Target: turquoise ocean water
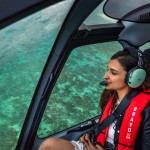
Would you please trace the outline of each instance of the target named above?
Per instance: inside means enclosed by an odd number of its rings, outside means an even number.
[[[0,150],[14,150],[17,142],[24,119],[30,103],[39,78],[41,74],[42,70],[55,39],[61,24],[61,19],[65,17],[64,5],[59,4],[59,13],[55,7],[47,9],[27,18],[0,31]],[[100,79],[102,79],[108,59],[115,51],[121,48],[118,43],[112,42],[114,43],[100,44],[79,48],[71,54],[58,80],[62,84],[58,84],[54,90],[51,99],[52,104],[48,103],[47,109],[44,115],[45,115],[38,133],[42,136],[51,133],[61,127],[68,126],[80,121],[80,120],[94,116],[99,112],[98,103],[99,102],[100,88],[98,85]],[[61,125],[58,117],[59,115],[62,119]],[[91,110],[88,114],[84,113],[91,109]],[[70,110],[70,113],[68,114],[66,110]],[[66,120],[66,119],[69,115],[70,119]],[[109,50],[105,53],[104,49]],[[52,121],[55,117],[55,122]],[[73,116],[75,112],[77,115]]]
[[[54,7],[41,11],[8,27],[0,31],[0,149],[5,150],[12,150],[14,149],[27,111],[39,78],[51,48],[54,42],[63,18],[65,17],[65,12],[66,10],[62,4],[57,5],[60,11],[59,13],[55,7]],[[55,15],[55,17],[51,17]]]

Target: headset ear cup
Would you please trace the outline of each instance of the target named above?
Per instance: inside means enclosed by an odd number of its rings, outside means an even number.
[[[146,71],[144,69],[137,67],[136,67],[132,69],[127,73],[126,79],[126,83],[132,88],[136,88],[140,86],[145,80],[146,76]]]

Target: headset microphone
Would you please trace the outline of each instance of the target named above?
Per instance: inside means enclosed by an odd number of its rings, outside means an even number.
[[[105,81],[103,81],[99,83],[100,85],[107,86],[107,82]]]

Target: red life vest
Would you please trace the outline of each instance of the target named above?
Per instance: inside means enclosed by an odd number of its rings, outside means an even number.
[[[143,93],[138,94],[135,98],[133,98],[130,104],[126,110],[121,126],[120,130],[118,143],[117,148],[117,150],[132,150],[134,149],[134,145],[135,143],[136,137],[140,123],[142,119],[141,113],[149,102],[150,102],[150,95],[142,92]],[[104,129],[103,129],[101,133],[99,134],[97,138],[97,142],[101,143],[103,147],[107,138],[108,132],[108,127]],[[100,121],[101,122],[111,113],[111,109],[113,97],[111,97],[107,105],[106,106],[101,118]]]

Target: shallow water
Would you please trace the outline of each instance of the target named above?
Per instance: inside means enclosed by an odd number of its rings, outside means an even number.
[[[41,11],[41,15],[37,15],[31,16],[27,19],[22,21],[7,28],[0,32],[0,149],[5,150],[14,150],[18,139],[23,122],[31,100],[39,78],[51,48],[61,25],[60,19],[64,17],[64,13],[59,14],[55,13],[55,18],[50,13],[52,9],[51,10]],[[83,119],[87,119],[93,116],[93,117],[99,113],[98,102],[99,102],[99,98],[102,88],[98,86],[99,81],[103,78],[108,57],[112,55],[114,51],[120,49],[120,45],[117,43],[108,43],[106,44],[94,45],[80,48],[72,53],[68,61],[59,78],[59,84],[54,88],[52,97],[51,98],[51,103],[48,103],[47,107],[48,107],[38,133],[41,136],[64,129],[60,127],[66,126],[67,127],[73,125]],[[90,108],[91,111],[87,114],[82,112],[88,112]],[[59,6],[62,11],[63,13],[63,7]],[[108,52],[104,51],[105,49],[110,51]],[[79,104],[84,107],[78,107]],[[48,15],[43,15],[44,12]],[[68,114],[68,109],[71,112]],[[69,120],[64,119],[68,118],[69,114]],[[77,116],[74,116],[75,112]],[[55,117],[55,123],[53,120]],[[60,125],[60,119],[62,120]],[[96,50],[99,49],[99,52]]]
[[[64,10],[64,6],[61,4],[59,4],[59,8],[62,13],[59,15],[55,7],[50,8],[47,9],[20,21],[0,31],[0,104],[0,149],[6,150],[10,150],[15,148],[16,143],[19,136],[22,125],[27,111],[35,89],[37,83],[51,48],[54,42],[60,26],[61,22],[65,15]],[[53,13],[55,13],[55,17],[52,17]]]

